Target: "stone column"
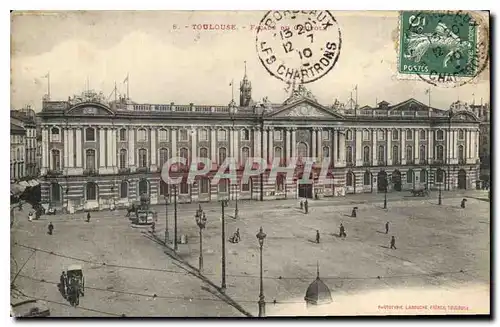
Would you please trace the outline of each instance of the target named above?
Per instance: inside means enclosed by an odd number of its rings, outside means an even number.
[[[113,128],[112,132],[112,146],[113,152],[112,161],[112,165],[115,173],[117,172],[118,162],[118,158],[119,154],[117,150],[117,129],[115,128]]]
[[[82,151],[83,146],[82,133],[82,128],[76,128],[75,133],[75,143],[76,147],[75,151],[76,155],[76,167],[81,168],[83,168],[82,155],[83,149]]]
[[[239,129],[233,128],[233,132],[234,140],[233,144],[234,148],[234,154],[233,156],[236,162],[239,163],[240,157],[240,153],[239,140],[240,136],[239,133]]]
[[[372,165],[377,165],[378,163],[377,156],[378,152],[377,143],[377,131],[375,128],[372,132]]]
[[[99,132],[99,144],[98,142],[99,148],[99,168],[102,168],[106,166],[106,142],[106,138],[105,133],[106,135],[106,130],[103,128],[98,128]]]
[[[151,166],[156,166],[157,158],[156,139],[156,128],[154,127],[153,126],[150,130],[150,138],[151,146],[150,153],[151,151],[150,160]]]
[[[268,137],[269,131],[267,127],[266,127],[262,130],[261,131],[263,139],[262,141],[263,143],[263,149],[262,153],[263,159],[267,162],[265,163],[269,162],[268,147]]]
[[[465,154],[467,164],[468,162],[471,157],[471,153],[470,138],[470,130],[466,129],[465,132]]]
[[[434,134],[432,130],[430,128],[427,132],[428,136],[428,145],[427,158],[428,164],[432,164],[434,157],[434,153],[433,136]],[[430,173],[429,171],[429,175],[430,177]]]
[[[332,145],[331,150],[331,157],[330,162],[336,165],[339,160],[340,153],[339,151],[338,136],[338,132],[335,128],[334,130],[330,132],[331,142]]]
[[[311,144],[311,148],[312,148],[311,152],[311,156],[314,158],[318,157],[317,156],[317,152],[316,150],[317,144],[317,137],[316,132],[317,132],[315,127],[313,127],[311,133],[312,133]]]
[[[128,165],[131,166],[135,166],[135,127],[130,127],[129,131],[128,129],[129,134],[128,141]]]
[[[190,133],[191,135],[191,160],[192,160],[197,157],[198,157],[197,146],[197,126],[194,131],[195,132]]]
[[[415,163],[418,164],[420,159],[419,157],[420,153],[420,147],[419,138],[420,134],[418,129],[417,128],[414,132],[414,155]],[[422,160],[424,159],[423,157]]]
[[[177,151],[177,127],[173,127],[175,128],[172,128],[172,139],[171,143],[172,149],[172,157],[176,157],[179,155]]]
[[[458,131],[456,128],[453,133],[453,145],[454,153],[453,157],[456,161],[457,163],[458,157]]]
[[[63,152],[64,150],[63,157],[63,168],[66,169],[69,165],[69,153],[68,130],[65,126],[63,129],[63,141],[62,139],[63,145]]]
[[[318,128],[316,132],[317,146],[317,155],[318,159],[314,161],[318,162],[321,162],[323,158],[323,141],[322,128]]]
[[[342,131],[338,130],[337,133],[339,141],[339,152],[340,156],[339,157],[339,161],[338,166],[341,167],[345,167],[346,163],[346,148],[345,143],[346,145],[346,139],[345,130],[341,132]]]
[[[400,129],[401,143],[401,165],[406,165],[406,130],[404,129]]]
[[[387,142],[386,156],[387,158],[387,165],[389,166],[393,164],[392,151],[392,130],[388,128],[386,136]]]
[[[296,128],[292,128],[291,141],[291,157],[293,158],[297,157],[296,148]]]
[[[286,164],[288,164],[290,162],[291,152],[290,146],[291,140],[291,132],[289,128],[285,129],[285,134],[283,142],[285,145],[284,147]]]
[[[50,169],[49,163],[50,161],[48,148],[49,138],[48,128],[44,127],[42,131],[42,167],[41,171],[43,171],[43,175],[49,169]]]
[[[69,150],[68,159],[69,159],[68,163],[68,167],[72,168],[75,167],[75,158],[74,153],[75,155],[74,142],[74,129],[75,128],[71,127],[68,132],[68,141],[67,139],[68,145],[68,152]]]
[[[217,163],[218,161],[216,150],[216,141],[217,143],[216,136],[216,128],[215,126],[211,126],[210,129],[210,138],[211,154],[211,158],[210,158],[213,163]]]
[[[116,156],[116,152],[112,151],[114,150],[113,147],[112,142],[113,144],[113,131],[112,129],[108,129],[107,132],[107,152],[107,162],[106,166],[111,167],[113,166],[113,157]]]
[[[363,165],[362,150],[362,130],[360,129],[356,129],[355,138],[355,153],[356,159],[355,157],[356,166],[361,166]]]
[[[274,158],[274,130],[272,127],[269,129],[268,144],[269,142],[268,149],[268,154],[269,152],[268,160],[269,162],[269,159]]]

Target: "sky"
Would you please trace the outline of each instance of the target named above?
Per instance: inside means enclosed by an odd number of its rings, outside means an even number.
[[[47,79],[43,78],[50,71],[51,100],[64,100],[85,90],[88,81],[90,88],[110,96],[116,81],[119,92],[126,94],[125,77],[129,74],[130,98],[137,103],[225,105],[231,101],[232,93],[230,83],[233,78],[237,87],[243,76],[245,60],[248,77],[252,83],[252,98],[258,101],[265,97],[276,104],[286,100],[285,84],[268,73],[259,60],[256,50],[256,30],[251,26],[257,26],[266,12],[262,11],[175,11],[112,12],[97,11],[93,12],[18,12],[11,15],[11,108],[17,109],[29,105],[37,111],[41,109],[41,99],[47,92]],[[398,12],[338,12],[332,11],[342,33],[342,46],[338,61],[330,72],[320,79],[306,86],[323,105],[331,105],[336,99],[346,103],[358,84],[358,105],[372,105],[383,100],[394,104],[412,97],[426,104],[429,100],[425,92],[431,85],[421,80],[400,80],[397,75]],[[490,96],[489,72],[484,72],[475,82],[456,88],[431,87],[431,106],[446,109],[456,100],[479,103],[481,98],[486,103]],[[192,24],[235,24],[235,30],[215,31],[193,29]],[[238,100],[238,91],[235,87],[234,94]]]

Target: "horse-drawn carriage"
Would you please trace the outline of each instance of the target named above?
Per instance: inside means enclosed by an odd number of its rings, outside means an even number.
[[[61,287],[64,297],[69,301],[71,305],[76,306],[79,304],[79,297],[84,295],[85,285],[82,267],[79,265],[70,265],[66,271],[62,273],[61,278]]]
[[[149,195],[143,193],[140,198],[140,204],[138,205],[133,204],[127,211],[127,215],[133,224],[142,225],[149,225],[156,221],[157,221],[157,213],[153,210],[150,209],[150,200]]]
[[[430,195],[427,189],[423,187],[418,187],[420,188],[415,188],[411,190],[411,192],[414,197],[417,196],[422,196],[422,197]]]

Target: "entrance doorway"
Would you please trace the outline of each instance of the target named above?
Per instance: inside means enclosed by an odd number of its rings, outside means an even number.
[[[400,191],[402,190],[401,175],[401,174],[399,170],[395,170],[392,175],[392,181],[394,188],[395,191]]]
[[[313,198],[313,185],[311,184],[299,184],[299,197],[302,198]]]
[[[458,173],[458,188],[461,189],[466,189],[467,178],[466,174],[467,175],[465,170],[461,169]]]
[[[384,192],[387,185],[387,173],[384,171],[380,171],[377,176],[377,190],[380,192]]]

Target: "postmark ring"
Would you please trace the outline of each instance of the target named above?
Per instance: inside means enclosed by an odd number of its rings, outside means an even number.
[[[286,83],[298,82],[304,84],[314,82],[329,73],[338,61],[340,53],[342,40],[339,26],[336,20],[329,11],[322,10],[320,11],[268,11],[261,20],[257,29],[256,42],[256,48],[260,61],[270,75]]]

